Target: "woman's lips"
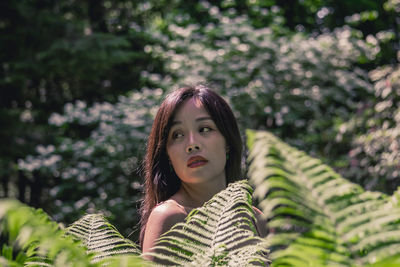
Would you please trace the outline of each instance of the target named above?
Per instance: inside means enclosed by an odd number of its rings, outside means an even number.
[[[194,168],[199,167],[205,165],[208,161],[208,160],[201,156],[196,156],[189,158],[189,160],[187,162],[187,166],[190,168]]]

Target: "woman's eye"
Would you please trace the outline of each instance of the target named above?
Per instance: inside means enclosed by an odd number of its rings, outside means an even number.
[[[212,129],[209,127],[201,127],[200,130],[200,132],[210,132]]]
[[[172,134],[172,138],[175,139],[179,138],[183,136],[183,134],[179,132],[176,132]]]

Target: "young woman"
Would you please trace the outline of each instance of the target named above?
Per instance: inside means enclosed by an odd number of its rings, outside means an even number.
[[[236,120],[230,108],[221,96],[205,86],[194,86],[181,88],[169,94],[161,105],[155,118],[148,141],[147,150],[144,163],[145,177],[145,194],[141,210],[141,225],[140,242],[144,253],[149,252],[160,235],[167,231],[175,224],[184,220],[190,211],[195,208],[200,207],[214,195],[225,188],[228,183],[241,179],[242,142]]]

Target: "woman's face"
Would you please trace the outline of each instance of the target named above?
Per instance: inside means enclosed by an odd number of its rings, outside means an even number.
[[[226,144],[225,139],[210,116],[201,103],[193,98],[190,98],[183,103],[176,113],[170,130],[168,135],[167,148],[167,153],[173,167],[178,177],[185,183],[200,183],[216,179],[223,179],[225,182]]]

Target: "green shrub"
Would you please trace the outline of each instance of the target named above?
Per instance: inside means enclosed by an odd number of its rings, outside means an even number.
[[[347,165],[340,169],[341,173],[354,177],[355,181],[362,185],[367,189],[372,190],[376,190],[391,193],[400,185],[399,179],[400,175],[400,154],[398,153],[400,146],[400,65],[394,66],[384,66],[376,69],[370,72],[370,76],[374,83],[374,89],[375,99],[365,102],[354,116],[340,126],[336,139],[340,141],[346,140],[351,146],[348,153],[347,161]]]

